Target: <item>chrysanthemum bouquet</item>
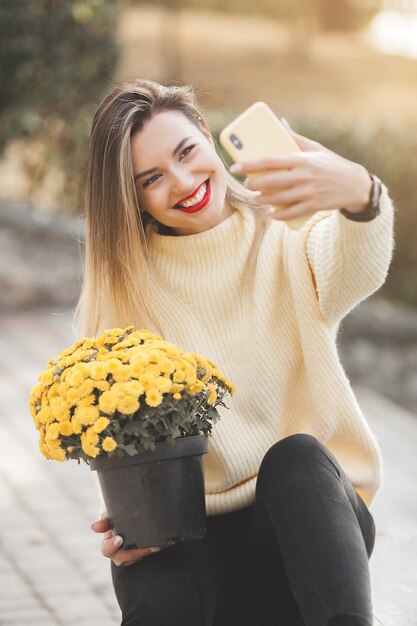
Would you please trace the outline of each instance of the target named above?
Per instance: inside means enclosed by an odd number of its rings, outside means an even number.
[[[61,461],[71,458],[87,460],[101,456],[124,456],[155,449],[155,442],[164,441],[174,445],[175,439],[194,435],[209,434],[218,417],[217,406],[226,406],[223,401],[226,393],[234,394],[234,385],[221,375],[214,363],[195,354],[182,352],[179,348],[147,330],[136,330],[131,326],[124,329],[110,329],[97,338],[83,338],[48,362],[47,368],[39,377],[39,383],[31,390],[30,409],[40,436],[39,448],[46,458]]]

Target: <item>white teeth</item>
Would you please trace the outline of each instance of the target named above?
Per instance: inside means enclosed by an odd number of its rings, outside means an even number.
[[[178,203],[177,206],[184,208],[189,208],[196,205],[197,204],[202,201],[206,193],[207,187],[207,183],[204,183],[198,192],[193,198],[188,200],[183,203]]]

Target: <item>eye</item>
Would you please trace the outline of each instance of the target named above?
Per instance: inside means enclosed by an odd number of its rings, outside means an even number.
[[[161,174],[157,174],[153,176],[145,181],[142,185],[143,188],[145,188],[154,182],[160,175]]]
[[[180,160],[181,160],[191,152],[196,146],[197,145],[193,144],[189,146],[188,146],[181,152],[180,156]]]

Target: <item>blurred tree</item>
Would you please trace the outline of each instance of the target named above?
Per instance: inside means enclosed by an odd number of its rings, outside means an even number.
[[[150,3],[154,6],[160,6],[178,10],[187,8],[200,9],[207,11],[213,10],[237,13],[264,15],[280,19],[301,18],[305,15],[314,16],[319,29],[331,30],[352,30],[359,29],[369,22],[382,5],[382,0],[264,0],[203,0],[154,0]],[[147,4],[139,0],[129,0],[131,4]]]
[[[334,0],[315,0],[316,8],[319,27],[323,30],[344,31],[354,31],[364,27],[374,16],[380,9],[382,4],[381,0],[339,0],[335,3]]]
[[[113,36],[117,21],[118,1],[112,0],[2,0],[0,7],[0,151],[12,139],[26,138],[32,145],[33,150],[27,150],[26,167],[33,170],[35,184],[39,184],[51,163],[62,165],[67,193],[68,186],[74,187],[72,197],[78,184],[80,165],[87,152],[86,148],[91,113],[103,91],[108,89],[118,57],[118,52]]]

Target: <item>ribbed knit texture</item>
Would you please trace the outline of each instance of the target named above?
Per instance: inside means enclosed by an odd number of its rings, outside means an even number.
[[[160,234],[155,223],[148,224],[147,237],[153,266],[151,286],[155,309],[163,330],[164,339],[214,361],[222,373],[236,385],[236,395],[227,398],[228,409],[219,407],[220,418],[209,439],[209,453],[204,457],[207,513],[211,515],[233,511],[253,503],[258,469],[265,453],[277,440],[294,433],[304,432],[313,435],[333,452],[366,504],[370,504],[381,480],[382,466],[379,447],[360,410],[338,356],[336,340],[339,322],[353,307],[380,287],[386,277],[393,249],[393,206],[384,185],[381,200],[381,214],[371,222],[361,223],[349,220],[336,211],[317,213],[296,232],[277,220],[272,222],[261,243],[252,295],[249,289],[241,295],[241,282],[246,275],[246,261],[259,223],[250,210],[236,211],[223,222],[204,232],[186,236],[169,236]]]

